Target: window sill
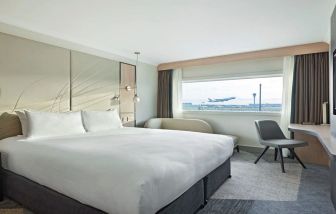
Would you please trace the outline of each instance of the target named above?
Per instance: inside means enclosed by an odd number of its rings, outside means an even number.
[[[208,110],[210,111],[182,111],[182,114],[202,114],[219,115],[238,115],[255,116],[270,116],[279,117],[281,116],[281,112],[251,112],[245,111],[247,112],[233,111],[214,111]]]

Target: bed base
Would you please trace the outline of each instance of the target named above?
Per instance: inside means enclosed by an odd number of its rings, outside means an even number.
[[[19,203],[36,214],[104,214],[105,212],[90,206],[83,204],[77,200],[73,199],[35,182],[5,169],[1,168],[0,182],[2,183],[0,190],[0,199],[4,196],[9,198]],[[182,214],[195,213],[201,209],[206,205],[207,201],[216,190],[224,183],[226,179],[231,177],[230,158],[220,166],[195,184],[178,198],[157,212],[157,214]]]

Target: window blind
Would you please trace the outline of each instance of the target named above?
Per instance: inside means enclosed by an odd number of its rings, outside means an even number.
[[[283,72],[283,57],[276,58],[270,58],[253,60],[239,61],[218,64],[208,65],[193,67],[183,68],[182,81],[201,81],[208,80],[229,79],[254,77],[258,76],[281,75]]]

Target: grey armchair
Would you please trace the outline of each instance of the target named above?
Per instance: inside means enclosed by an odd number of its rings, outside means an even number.
[[[262,120],[258,121],[258,119],[255,123],[260,143],[260,144],[265,146],[265,149],[263,151],[258,157],[255,162],[256,165],[259,160],[266,152],[269,148],[270,147],[274,147],[275,151],[274,160],[277,160],[277,155],[279,151],[281,162],[282,172],[285,173],[282,149],[285,148],[289,149],[289,150],[295,159],[296,158],[303,168],[306,168],[302,161],[299,158],[296,154],[293,148],[307,146],[307,142],[297,140],[287,139],[281,130],[277,122],[270,120]]]

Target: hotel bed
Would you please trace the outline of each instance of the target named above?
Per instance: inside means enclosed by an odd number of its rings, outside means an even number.
[[[51,137],[28,140],[19,135],[0,140],[0,148],[2,163],[3,191],[4,195],[15,200],[37,213],[101,213],[124,214],[181,213],[193,213],[202,207],[214,192],[230,175],[230,157],[233,151],[233,145],[232,138],[226,136],[182,131],[160,130],[136,128],[121,128],[113,130],[56,137]]]

